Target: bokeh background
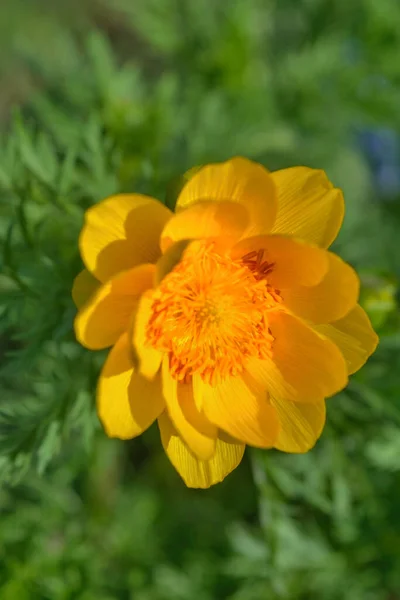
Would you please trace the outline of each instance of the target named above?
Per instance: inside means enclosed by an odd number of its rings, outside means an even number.
[[[400,600],[400,321],[398,307],[400,208],[400,3],[396,0],[80,0],[0,0],[0,234],[1,238],[0,313],[0,600],[383,600]],[[304,455],[248,451],[241,466],[221,484],[208,491],[187,490],[162,452],[156,426],[132,443],[106,439],[94,411],[95,380],[105,354],[87,352],[74,342],[71,285],[81,266],[76,243],[85,208],[117,191],[143,191],[173,205],[177,177],[191,166],[240,154],[253,158],[273,169],[300,164],[325,169],[336,185],[343,188],[347,204],[346,222],[334,248],[362,273],[362,301],[381,337],[380,348],[342,394],[328,401],[328,424],[314,451]]]

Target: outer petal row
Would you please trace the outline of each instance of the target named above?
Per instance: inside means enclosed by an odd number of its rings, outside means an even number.
[[[277,209],[276,190],[271,176],[265,168],[258,164],[249,160],[237,157],[223,163],[207,165],[200,169],[186,184],[179,195],[176,206],[176,212],[203,201],[234,202],[246,207],[249,214],[249,223],[243,235],[245,237],[268,233],[273,225],[276,215]]]
[[[165,408],[165,402],[162,395],[160,378],[154,381],[150,382],[135,372],[130,356],[130,342],[126,332],[119,339],[110,352],[105,363],[99,378],[97,393],[97,408],[100,419],[108,436],[123,439],[128,439],[139,435],[149,427]]]
[[[77,308],[79,309],[84,306],[89,299],[99,287],[100,283],[87,269],[83,269],[75,278],[73,283],[72,292],[72,298]]]
[[[128,439],[139,435],[144,431],[159,417],[159,423],[163,445],[171,461],[189,487],[207,487],[221,480],[240,463],[244,450],[244,445],[227,436],[221,435],[214,439],[214,447],[208,459],[195,456],[190,449],[193,439],[196,448],[196,440],[205,433],[215,435],[216,430],[211,431],[208,422],[200,419],[189,396],[180,394],[180,407],[172,408],[172,413],[183,430],[183,440],[179,435],[166,411],[159,377],[152,383],[135,373],[130,357],[130,344],[127,334],[124,334],[110,352],[100,376],[97,394],[97,403],[99,416],[109,437]],[[323,427],[325,416],[324,403],[297,405],[291,402],[271,399],[270,413],[273,423],[260,423],[260,427],[265,426],[267,436],[276,428],[270,441],[274,440],[274,446],[287,452],[304,452],[314,445]],[[187,429],[194,426],[189,422],[194,423],[197,429],[195,436]],[[278,418],[280,426],[278,439],[276,439]],[[242,420],[238,415],[237,422],[241,424]],[[269,406],[265,396],[263,402]],[[169,412],[172,404],[167,403]],[[188,436],[189,443],[183,441]],[[256,422],[258,416],[252,415]]]
[[[176,379],[171,376],[169,366],[169,359],[167,355],[163,360],[162,379],[162,387],[169,415],[179,433],[193,453],[200,459],[207,460],[211,458],[214,454],[217,434],[217,428],[209,422],[205,415],[197,409],[193,396],[193,389],[191,384],[178,383]]]
[[[90,349],[101,349],[113,345],[122,333],[127,330],[134,311],[139,301],[141,294],[152,286],[155,272],[155,265],[149,264],[143,264],[128,271],[120,273],[99,288],[77,314],[74,325],[77,339],[82,345]]]
[[[344,201],[342,192],[331,184],[324,171],[312,169],[305,167],[295,167],[274,172],[271,174],[277,190],[278,200],[278,208],[277,217],[270,233],[284,234],[295,236],[324,248],[329,247],[339,232],[344,216]]]
[[[196,394],[200,399],[205,415],[210,421],[235,438],[247,444],[258,447],[269,448],[273,446],[278,436],[279,424],[275,409],[269,404],[267,390],[253,385],[244,377],[239,377],[227,378],[214,387],[205,383],[198,379]]]
[[[334,188],[323,171],[304,167],[296,167],[269,173],[261,165],[242,158],[234,158],[226,162],[208,165],[197,170],[182,189],[176,205],[177,212],[203,201],[234,201],[245,206],[249,212],[250,222],[244,233],[243,238],[270,233],[294,236],[324,248],[328,248],[339,232],[344,216],[344,204],[343,195],[340,189]]]
[[[203,460],[195,456],[178,433],[166,411],[166,407],[161,387],[160,376],[151,382],[135,372],[130,356],[130,341],[126,332],[120,338],[110,352],[100,375],[97,393],[97,406],[99,417],[108,436],[123,439],[129,439],[140,435],[158,418],[163,446],[172,463],[189,487],[206,488],[224,479],[240,462],[244,453],[245,445],[224,439],[214,438],[212,455],[209,460]],[[194,415],[192,406],[181,396],[182,407],[173,410],[175,415],[181,411],[183,416],[176,419],[187,423],[182,430],[187,434],[186,428],[192,419],[200,430],[204,424],[199,424],[198,415]]]
[[[229,443],[219,438],[216,441],[215,453],[211,459],[206,461],[199,460],[190,451],[175,429],[169,416],[164,411],[158,420],[163,447],[171,462],[185,482],[188,487],[195,488],[207,488],[221,481],[232,471],[238,466],[243,456],[245,448],[245,444],[235,443]]]
[[[184,187],[177,201],[177,212],[192,207],[185,218],[177,216],[173,226],[168,226],[163,235],[165,241],[171,231],[175,230],[176,239],[184,239],[178,229],[186,229],[189,238],[202,237],[212,221],[226,227],[224,235],[240,233],[243,238],[270,233],[276,233],[295,236],[324,247],[328,246],[336,236],[341,224],[344,210],[341,192],[333,187],[323,172],[303,167],[287,169],[270,174],[262,166],[242,158],[236,158],[224,163],[211,165],[201,168]],[[95,278],[103,282],[117,273],[142,263],[155,262],[160,256],[159,241],[162,231],[172,216],[171,211],[158,201],[148,196],[136,194],[121,194],[106,199],[87,210],[80,238],[81,255],[88,269]],[[204,216],[203,208],[196,208],[196,204],[219,202],[222,206],[211,208],[216,217]],[[234,203],[238,204],[235,215],[227,216],[225,208]],[[209,235],[220,234],[217,229]],[[217,216],[220,209],[223,218]]]
[[[273,397],[307,403],[316,402],[333,395],[345,387],[348,380],[346,363],[340,351],[333,342],[319,335],[299,319],[282,311],[270,311],[268,315],[269,325],[274,339],[270,359],[263,360],[251,358],[245,367],[249,375],[254,378],[257,383],[267,389]]]
[[[328,323],[344,317],[356,304],[358,300],[360,283],[357,275],[353,268],[336,255],[330,252],[326,252],[329,268],[323,279],[316,286],[298,286],[294,285],[280,290],[285,306],[300,317],[313,323]]]
[[[325,420],[325,404],[323,400],[317,400],[312,403],[296,403],[284,397],[271,397],[268,402],[266,394],[257,396],[250,384],[243,388],[244,381],[236,379],[225,389],[214,390],[208,395],[207,387],[200,390],[207,415],[224,430],[250,444],[258,446],[273,446],[286,452],[305,452],[313,446],[321,433]],[[207,487],[220,480],[238,464],[244,449],[240,443],[226,446],[226,438],[216,439],[208,421],[200,415],[194,403],[193,395],[181,389],[179,396],[164,392],[168,400],[167,407],[180,431],[179,435],[165,414],[159,419],[164,445],[171,460],[186,482],[192,487]],[[139,434],[150,425],[165,407],[159,379],[152,383],[134,373],[129,354],[130,341],[125,333],[111,352],[103,370],[98,389],[98,407],[100,417],[109,436],[129,438]],[[365,342],[369,340],[368,353],[372,352],[372,340],[376,345],[376,337],[364,312],[358,307],[350,318],[339,324],[343,330],[347,326],[346,344],[350,344],[354,361],[355,344],[350,342],[349,325],[363,332]],[[200,440],[200,453],[196,440],[207,439],[207,434],[214,439],[215,449],[204,452]],[[236,407],[234,400],[238,393],[243,401]],[[229,410],[225,410],[225,400],[229,400]],[[192,452],[203,455],[203,459],[195,456]]]
[[[304,453],[311,449],[315,444],[321,434],[325,423],[326,411],[324,400],[310,404],[304,403],[297,403],[286,400],[271,397],[270,401],[277,413],[280,425],[278,437],[274,447],[282,451],[293,453]]]
[[[118,273],[136,266],[142,263],[154,263],[160,255],[159,242],[160,235],[163,228],[172,215],[171,211],[160,202],[150,197],[137,194],[121,194],[107,199],[93,206],[86,211],[85,220],[79,240],[82,258],[88,270],[99,280],[103,282]]]
[[[360,305],[356,305],[346,316],[330,324],[326,324],[314,326],[316,330],[334,342],[341,351],[346,361],[349,375],[360,369],[375,350],[378,344],[379,338],[373,329],[370,321],[365,311]]]

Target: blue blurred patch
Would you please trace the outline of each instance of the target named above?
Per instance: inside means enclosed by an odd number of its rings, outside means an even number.
[[[372,171],[374,182],[380,197],[384,200],[390,200],[400,194],[400,139],[395,131],[385,128],[376,128],[362,131],[359,135],[359,142],[363,152],[367,159]]]

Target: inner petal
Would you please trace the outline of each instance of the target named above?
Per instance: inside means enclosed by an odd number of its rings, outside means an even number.
[[[271,235],[267,236],[255,236],[238,242],[229,252],[232,259],[244,257],[251,269],[255,267],[268,276],[269,283],[281,289],[290,287],[294,285],[315,286],[320,282],[328,271],[329,263],[328,253],[324,250],[291,237],[279,235]]]

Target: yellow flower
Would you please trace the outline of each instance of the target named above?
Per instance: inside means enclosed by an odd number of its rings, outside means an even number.
[[[358,305],[359,279],[352,268],[327,249],[340,229],[344,212],[343,193],[332,186],[323,171],[297,167],[270,173],[261,166],[241,157],[223,163],[207,165],[194,173],[178,196],[175,214],[154,198],[135,194],[113,196],[88,209],[80,240],[81,255],[87,269],[77,276],[72,293],[79,310],[74,326],[78,342],[92,350],[112,347],[102,371],[97,390],[97,411],[108,436],[127,439],[137,436],[158,419],[162,443],[168,457],[188,486],[205,488],[220,481],[240,463],[246,444],[261,448],[275,448],[287,452],[306,452],[313,446],[323,430],[325,419],[325,399],[346,387],[348,375],[358,370],[376,348],[378,339],[364,310]]]

